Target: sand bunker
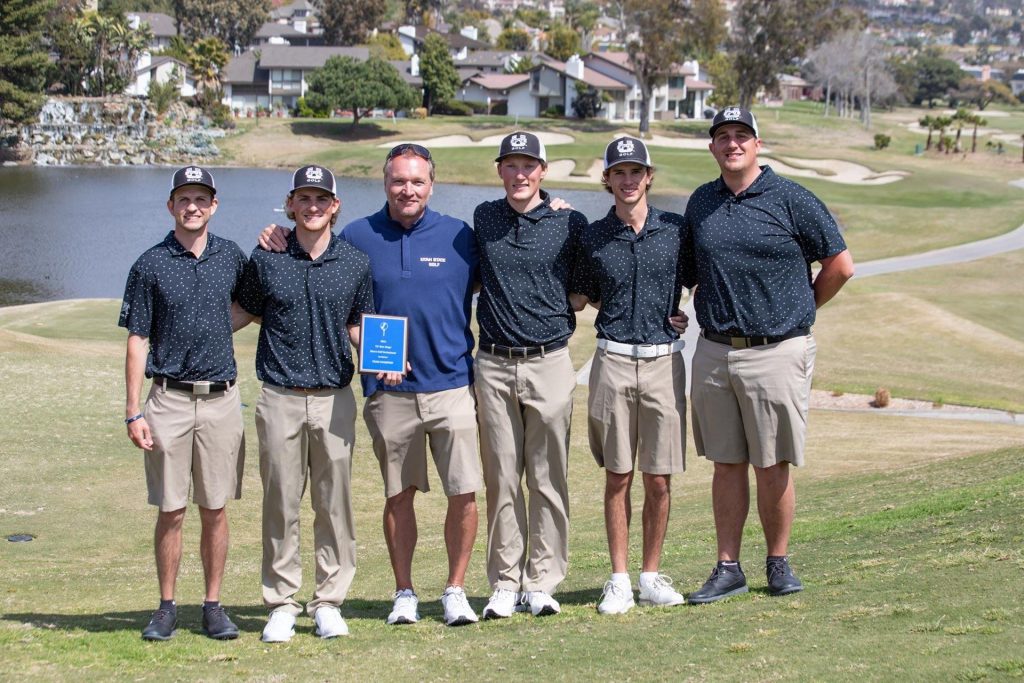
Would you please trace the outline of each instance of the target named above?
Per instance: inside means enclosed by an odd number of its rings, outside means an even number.
[[[876,173],[861,164],[833,159],[814,160],[779,157],[772,157],[770,149],[762,148],[761,153],[776,172],[787,176],[811,178],[843,184],[880,185],[898,181],[909,175],[908,172],[892,170]],[[595,159],[584,175],[571,175],[576,168],[573,160],[552,160],[548,168],[546,179],[599,185],[603,169],[602,159]],[[504,135],[499,134],[476,141],[465,135],[453,135],[437,137],[431,139],[405,141],[432,148],[453,147],[497,147]],[[651,147],[664,147],[699,150],[707,149],[708,140],[700,138],[677,138],[655,135],[646,143]],[[575,138],[565,134],[545,132],[535,133],[547,147],[572,143]],[[381,148],[388,148],[401,143],[389,142],[377,146]],[[619,138],[622,134],[615,134],[612,139]]]
[[[433,138],[426,140],[408,140],[397,142],[389,142],[378,145],[379,148],[391,148],[397,144],[408,143],[419,144],[429,148],[456,147],[492,147],[497,148],[505,134],[486,137],[478,142],[465,135],[452,135]],[[563,134],[544,132],[538,132],[537,136],[546,146],[568,144],[575,140],[572,136]]]
[[[856,163],[832,159],[802,159],[783,157],[771,157],[768,164],[778,173],[789,176],[810,178],[843,184],[880,185],[899,181],[910,175],[909,172],[892,170],[877,173],[866,167]]]

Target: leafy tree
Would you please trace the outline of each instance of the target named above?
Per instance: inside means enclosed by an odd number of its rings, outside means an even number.
[[[929,108],[934,107],[934,100],[945,98],[958,86],[962,76],[961,68],[953,61],[942,56],[941,51],[934,46],[919,53],[914,59],[912,64],[913,84],[913,93],[910,99],[916,106],[926,102]]]
[[[595,88],[581,81],[576,81],[576,96],[573,102],[573,109],[576,116],[581,119],[593,118],[597,116],[603,108],[603,104],[601,93]]]
[[[105,16],[123,16],[130,12],[158,12],[174,16],[174,9],[172,0],[98,0],[98,12]]]
[[[627,51],[633,66],[641,96],[640,109],[639,133],[642,137],[649,129],[649,116],[653,90],[665,81],[673,65],[681,61],[683,54],[684,21],[687,14],[686,0],[623,0],[622,7],[625,34],[637,36],[627,43]]]
[[[544,52],[550,56],[560,61],[567,61],[572,55],[581,53],[581,42],[579,33],[565,24],[555,24],[547,33],[547,42]]]
[[[452,98],[460,85],[460,80],[446,42],[440,34],[432,33],[425,40],[420,55],[420,61],[419,66],[424,88],[424,105],[430,113],[436,104]]]
[[[369,32],[379,24],[387,9],[386,1],[382,0],[313,0],[323,31],[324,40],[329,45],[354,45],[364,42]]]
[[[502,50],[525,51],[529,49],[531,41],[529,34],[525,30],[505,28],[499,35],[496,42],[497,49]]]
[[[505,68],[504,72],[508,74],[520,74],[529,73],[536,66],[531,56],[527,55],[524,55],[515,60],[510,60]]]
[[[963,127],[968,124],[972,115],[964,108],[958,108],[951,118],[952,124],[956,129],[953,151],[959,154],[962,150],[960,143]]]
[[[717,52],[705,63],[704,68],[709,74],[714,85],[714,90],[706,102],[711,105],[720,109],[735,104],[739,101],[739,86],[734,65],[729,55],[724,52]]]
[[[66,94],[74,96],[86,95],[86,82],[94,61],[92,41],[87,34],[75,8],[63,8],[57,12],[51,21],[48,32],[51,51],[58,57],[53,63],[51,74],[53,81],[61,85]]]
[[[93,96],[102,96],[121,93],[134,78],[135,63],[151,41],[152,36],[147,27],[137,30],[131,29],[121,17],[105,17],[95,12],[84,17],[70,19],[61,29],[63,34],[55,44],[55,48],[64,46],[69,52],[69,69],[64,73],[77,80],[65,84],[72,93],[82,91]]]
[[[151,105],[157,114],[158,118],[162,118],[172,104],[178,101],[180,97],[180,89],[181,79],[177,69],[175,68],[172,73],[172,77],[162,84],[155,78],[150,80],[147,93],[148,99]]]
[[[42,106],[49,60],[41,26],[46,25],[46,16],[53,5],[49,0],[5,0],[0,5],[0,119],[20,123],[32,121]]]
[[[748,109],[758,89],[775,87],[778,74],[786,66],[838,30],[858,25],[860,17],[844,9],[845,4],[836,0],[773,0],[769,3],[758,0],[740,0],[734,15],[734,31],[730,44],[736,70],[739,77],[740,105]]]
[[[568,26],[579,32],[581,39],[581,44],[585,47],[591,43],[591,35],[602,12],[601,8],[595,3],[588,0],[566,0],[564,4],[565,14],[564,19]]]
[[[1003,83],[992,79],[981,81],[971,78],[961,80],[959,87],[955,93],[955,97],[960,101],[966,102],[975,105],[980,110],[984,111],[986,107],[994,101],[998,101],[1010,104],[1017,104],[1018,100],[1013,94],[1011,89]]]
[[[379,32],[371,37],[367,43],[369,47],[371,55],[386,60],[406,61],[408,57],[403,49],[400,41],[396,35],[392,33]]]
[[[230,58],[227,48],[221,40],[212,36],[195,42],[187,49],[185,60],[197,84],[200,94],[219,91],[221,73]]]
[[[308,78],[307,103],[311,109],[347,109],[353,111],[353,127],[373,108],[408,109],[417,105],[417,96],[403,80],[397,70],[386,61],[373,57],[364,62],[348,56],[334,56],[329,58],[323,67],[312,72]]]
[[[251,44],[256,33],[269,19],[271,0],[248,0],[242,3],[235,0],[173,0],[179,32],[191,40],[196,40],[210,36],[217,37],[230,48],[245,48]]]
[[[728,11],[720,0],[692,0],[686,24],[686,31],[684,52],[689,56],[693,56],[703,62],[709,60],[718,54],[728,35],[726,24],[729,18]]]

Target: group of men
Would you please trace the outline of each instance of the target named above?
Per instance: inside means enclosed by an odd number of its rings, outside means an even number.
[[[813,315],[853,274],[852,261],[831,215],[810,192],[758,165],[758,127],[750,112],[731,106],[712,120],[710,148],[723,173],[692,196],[685,217],[657,210],[647,202],[655,168],[644,142],[624,136],[605,148],[603,183],[615,200],[607,215],[593,223],[540,188],[548,168],[545,146],[535,134],[518,131],[503,138],[495,164],[506,196],[477,206],[472,225],[428,208],[436,169],[429,150],[417,144],[399,144],[385,157],[385,207],[332,233],[341,206],[332,172],[315,164],[295,171],[285,206],[295,229],[266,228],[248,262],[238,247],[206,230],[217,205],[215,181],[206,169],[187,167],[174,174],[168,207],[176,228],[136,262],[129,277],[119,323],[128,329],[126,422],[131,440],[144,450],[150,503],[159,506],[155,544],[161,603],[142,636],[156,641],[172,637],[176,623],[174,592],[189,483],[202,520],[201,552],[206,580],[202,628],[215,639],[239,634],[218,601],[227,548],[226,500],[239,497],[244,449],[231,332],[258,318],[261,325],[255,369],[263,384],[256,411],[263,493],[263,599],[271,614],[261,637],[268,642],[289,641],[300,613],[299,506],[308,481],[314,513],[316,585],[307,609],[323,639],[348,634],[340,609],[355,573],[355,545],[350,490],[355,404],[350,385],[363,312],[407,317],[409,360],[404,372],[362,373],[363,412],[384,482],[383,528],[396,583],[388,624],[412,624],[420,618],[411,567],[417,540],[414,494],[428,491],[427,446],[448,502],[444,530],[449,574],[441,600],[449,626],[478,621],[463,587],[478,524],[476,491],[486,491],[488,601],[482,618],[505,618],[520,610],[540,617],[561,611],[555,594],[568,569],[568,453],[575,373],[567,350],[577,311],[595,305],[597,345],[590,376],[588,434],[593,457],[606,471],[604,510],[612,571],[597,608],[603,614],[624,613],[635,605],[627,552],[634,468],[644,473],[640,603],[665,606],[713,601],[748,590],[738,557],[749,502],[748,469],[755,466],[758,508],[766,538],[768,591],[779,596],[802,589],[786,558],[795,501],[789,464],[801,465],[814,350]],[[685,369],[681,352],[686,319],[678,309],[683,287],[691,288],[701,332],[693,365],[692,411],[697,452],[714,461],[713,508],[718,538],[718,563],[704,587],[684,598],[659,568],[669,515],[671,475],[685,469]],[[476,290],[480,346],[474,362],[470,316]],[[154,379],[144,410],[139,405],[144,374]],[[823,265],[813,278],[810,263]]]

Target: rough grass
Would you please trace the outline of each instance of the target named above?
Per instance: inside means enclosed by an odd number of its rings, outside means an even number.
[[[974,405],[1024,412],[1024,303],[1020,295],[1018,274],[1024,266],[1024,252],[1017,251],[977,261],[851,281],[836,299],[819,311],[815,332],[821,342],[815,382],[818,387],[870,394],[883,385],[896,396],[946,403]]]
[[[544,620],[524,616],[452,630],[441,625],[438,598],[444,582],[443,497],[436,493],[419,496],[420,542],[414,570],[425,620],[412,628],[385,627],[392,581],[379,523],[382,498],[379,476],[361,420],[354,467],[359,569],[344,611],[353,633],[349,638],[324,643],[311,635],[312,621],[301,617],[298,636],[288,645],[269,647],[257,640],[266,615],[259,601],[259,484],[252,413],[257,388],[252,369],[255,333],[249,329],[236,338],[246,415],[249,459],[242,500],[230,506],[233,542],[223,596],[244,632],[238,641],[217,644],[198,633],[202,578],[194,510],[188,515],[179,597],[182,625],[174,641],[146,644],[137,635],[155,604],[156,588],[151,556],[153,510],[145,505],[141,464],[121,425],[123,334],[115,327],[116,301],[46,304],[0,310],[0,374],[7,389],[0,400],[0,532],[36,534],[31,544],[0,544],[0,656],[3,680],[345,680],[370,678],[521,680],[721,680],[1000,680],[1021,677],[1024,610],[1012,591],[1024,570],[1019,512],[1024,489],[1024,433],[1017,427],[840,413],[812,413],[808,467],[798,472],[799,510],[791,553],[808,591],[786,599],[773,599],[764,594],[763,542],[752,514],[744,557],[752,593],[722,604],[666,610],[636,609],[623,617],[601,618],[593,608],[608,570],[601,509],[602,479],[586,448],[585,387],[578,387],[570,466],[572,521],[570,574],[560,593],[564,614]],[[714,535],[709,506],[710,466],[693,455],[691,443],[688,473],[675,479],[673,514],[662,568],[686,591],[698,587],[711,567]],[[471,600],[479,611],[487,594],[480,535],[467,579]],[[308,510],[303,517],[307,583],[312,575]],[[592,337],[584,319],[574,345]],[[639,544],[634,534],[630,563],[638,562]]]

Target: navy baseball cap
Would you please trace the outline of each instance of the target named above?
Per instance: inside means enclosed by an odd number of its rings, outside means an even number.
[[[213,177],[207,170],[197,166],[187,166],[176,171],[172,177],[172,181],[169,195],[173,195],[174,191],[180,187],[187,185],[198,185],[206,187],[215,195],[216,191],[215,183]]]
[[[604,171],[620,163],[636,163],[649,168],[653,166],[647,147],[641,140],[627,136],[623,136],[609,143],[605,150],[604,159]]]
[[[503,138],[500,144],[499,153],[495,161],[499,162],[504,158],[511,155],[519,154],[535,158],[546,164],[547,163],[545,146],[536,135],[526,132],[518,131],[510,134]]]
[[[334,175],[329,169],[318,165],[307,165],[296,170],[292,177],[291,193],[301,188],[311,187],[324,190],[336,196],[336,183]]]
[[[760,137],[756,120],[751,112],[736,106],[729,106],[717,113],[713,119],[712,124],[709,130],[709,136],[714,137],[715,131],[723,125],[732,124],[738,124],[743,125],[753,131],[755,137]]]

